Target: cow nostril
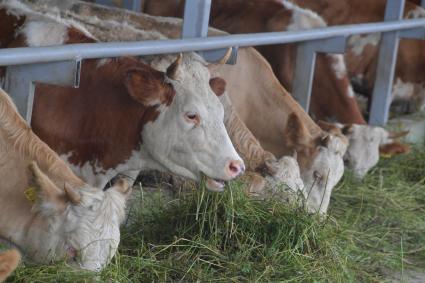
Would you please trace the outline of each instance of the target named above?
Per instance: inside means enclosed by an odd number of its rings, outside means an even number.
[[[229,162],[227,167],[228,169],[229,174],[231,177],[235,177],[239,175],[245,171],[245,167],[242,161],[233,160]]]

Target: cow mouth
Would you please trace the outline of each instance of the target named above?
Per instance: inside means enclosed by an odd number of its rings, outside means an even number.
[[[206,187],[209,191],[216,192],[223,192],[225,188],[225,182],[224,180],[209,178],[208,176],[206,179]]]

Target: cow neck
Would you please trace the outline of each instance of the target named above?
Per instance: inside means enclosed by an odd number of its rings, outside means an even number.
[[[314,78],[311,100],[311,107],[310,112],[314,114],[316,120],[336,120],[341,123],[350,124],[367,124],[359,108],[349,81],[346,69],[339,70],[341,74],[337,74],[338,70],[335,69],[335,62],[332,62],[337,55],[328,55],[320,54],[317,59],[316,65],[317,65],[316,69],[321,71],[316,72]]]
[[[88,162],[95,167],[100,167],[106,170],[113,168],[129,159],[134,151],[140,150],[142,129],[145,124],[156,119],[160,112],[154,107],[147,108],[138,103],[129,96],[122,82],[128,68],[137,65],[137,60],[130,58],[107,60],[103,65],[100,60],[88,60],[83,62],[80,84],[80,88],[39,85],[36,90],[36,94],[32,126],[35,132],[45,141],[60,154],[68,155],[68,162],[74,165],[81,166]]]

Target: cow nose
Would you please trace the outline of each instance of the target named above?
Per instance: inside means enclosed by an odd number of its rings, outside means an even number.
[[[245,171],[245,166],[242,160],[230,160],[227,164],[226,168],[227,174],[229,177],[234,178],[244,173]]]

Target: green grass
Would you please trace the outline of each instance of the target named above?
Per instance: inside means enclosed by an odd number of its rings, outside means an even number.
[[[287,206],[274,200],[259,201],[248,198],[243,191],[243,184],[239,182],[231,183],[224,194],[210,193],[202,189],[180,196],[179,200],[168,203],[164,202],[159,195],[149,199],[145,197],[132,206],[130,223],[123,229],[122,242],[119,253],[108,267],[99,274],[72,270],[63,263],[53,266],[21,266],[7,282],[201,282],[374,282],[385,281],[385,272],[400,273],[408,269],[425,267],[425,149],[416,149],[410,154],[383,161],[361,182],[355,181],[348,172],[333,193],[329,215],[323,222],[315,216],[307,215],[303,210]]]

